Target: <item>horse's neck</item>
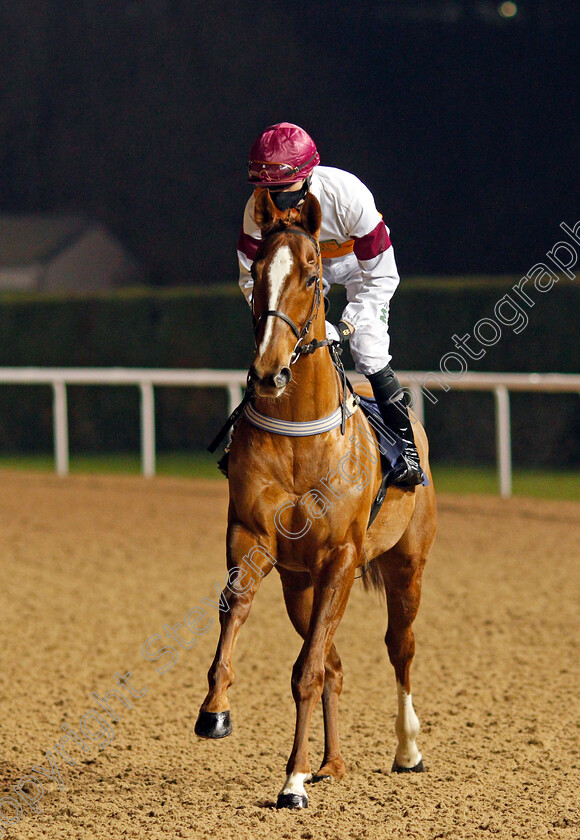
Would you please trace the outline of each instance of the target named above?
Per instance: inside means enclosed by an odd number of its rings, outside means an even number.
[[[311,354],[301,356],[292,367],[292,380],[281,397],[274,399],[258,398],[255,403],[257,410],[269,416],[294,422],[314,421],[328,416],[338,408],[341,396],[338,377],[327,347],[321,347]],[[318,340],[324,337],[324,319],[322,318],[322,327],[318,324],[314,334]],[[313,338],[311,334],[305,343]]]

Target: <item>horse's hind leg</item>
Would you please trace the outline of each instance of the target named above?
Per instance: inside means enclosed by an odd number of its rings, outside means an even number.
[[[330,777],[342,778],[347,771],[340,752],[339,743],[338,702],[342,689],[343,676],[341,660],[333,642],[326,659],[324,685],[322,696],[325,740],[324,757],[320,769],[313,777],[313,782]],[[309,573],[292,572],[277,566],[281,578],[284,596],[288,614],[294,627],[301,637],[305,638],[309,627],[313,601],[313,587],[311,578]]]
[[[354,545],[346,544],[332,550],[325,559],[325,563],[317,568],[313,574],[314,592],[310,621],[302,649],[295,663],[292,674],[292,691],[296,706],[296,724],[293,748],[286,767],[287,778],[277,801],[277,808],[303,808],[308,806],[308,798],[303,784],[311,778],[308,750],[308,740],[312,710],[323,694],[327,661],[335,632],[344,612],[353,581],[357,557]]]
[[[420,728],[419,721],[413,707],[411,690],[410,671],[415,649],[415,644],[412,624],[419,608],[422,574],[425,562],[424,557],[405,552],[403,544],[399,543],[379,560],[387,597],[388,613],[388,627],[385,639],[390,660],[395,670],[398,698],[398,712],[395,725],[398,743],[392,770],[398,772],[420,772],[424,769],[421,754],[418,749],[416,741]]]
[[[324,755],[322,765],[313,778],[313,782],[331,777],[343,778],[346,773],[346,767],[341,755],[339,747],[338,702],[342,689],[343,676],[341,660],[333,643],[327,657],[325,667],[325,680],[322,698],[324,723],[325,743]]]

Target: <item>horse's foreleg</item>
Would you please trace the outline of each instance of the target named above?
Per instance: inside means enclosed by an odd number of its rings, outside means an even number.
[[[421,591],[421,581],[424,564],[424,559],[404,555],[393,550],[387,554],[387,562],[381,564],[386,589],[388,609],[388,627],[385,639],[390,660],[395,670],[398,699],[398,711],[395,726],[398,741],[398,745],[392,770],[396,772],[420,772],[424,769],[421,754],[418,749],[416,741],[420,728],[419,721],[413,707],[410,678],[410,671],[415,649],[415,644],[412,624],[418,611]]]
[[[353,582],[356,560],[354,546],[331,552],[323,568],[314,573],[314,594],[311,617],[306,637],[292,674],[292,689],[297,711],[294,745],[286,767],[287,779],[278,797],[277,807],[300,808],[307,807],[309,801],[303,784],[311,778],[308,751],[308,738],[313,708],[322,695],[325,679],[325,668],[335,632],[344,612]]]
[[[220,635],[214,659],[208,673],[209,691],[201,706],[195,728],[197,736],[214,739],[225,737],[232,732],[227,691],[233,682],[232,656],[238,633],[247,618],[260,581],[273,567],[275,561],[267,551],[256,549],[256,538],[240,526],[230,526],[228,533],[228,582],[222,593],[220,603],[224,611],[220,611]]]
[[[338,700],[342,690],[343,677],[341,661],[334,643],[330,647],[325,666],[324,686],[322,696],[325,740],[324,757],[321,766],[313,780],[319,780],[331,777],[342,778],[347,771],[340,752],[339,743],[338,708]],[[309,573],[292,572],[278,567],[282,583],[285,602],[289,616],[294,627],[304,640],[308,631],[312,610],[314,589]]]

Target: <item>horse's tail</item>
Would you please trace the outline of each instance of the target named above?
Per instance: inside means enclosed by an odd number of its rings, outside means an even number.
[[[385,589],[383,579],[377,559],[373,559],[365,566],[362,576],[362,580],[363,586],[366,591],[374,591],[383,596],[385,595]]]

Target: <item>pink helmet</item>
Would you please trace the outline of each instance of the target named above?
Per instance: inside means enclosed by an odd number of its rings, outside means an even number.
[[[252,146],[248,166],[248,182],[265,187],[290,185],[306,178],[321,161],[313,140],[303,129],[292,123],[283,122],[269,127],[258,137]]]

